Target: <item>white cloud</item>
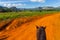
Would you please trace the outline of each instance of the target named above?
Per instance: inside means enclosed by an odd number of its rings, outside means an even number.
[[[15,6],[16,7],[21,6],[25,6],[27,4],[20,4],[22,3],[16,4],[11,4],[9,3],[7,4],[8,3],[2,5],[6,7],[11,7]]]
[[[36,2],[45,2],[45,0],[31,0],[29,1]]]
[[[8,2],[0,2],[0,5],[7,7],[10,7],[15,6],[16,7],[25,6],[27,4],[18,3],[14,4],[16,3]]]

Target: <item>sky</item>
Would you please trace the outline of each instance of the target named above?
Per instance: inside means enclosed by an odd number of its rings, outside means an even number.
[[[0,0],[0,6],[9,7],[13,7],[14,6],[18,8],[33,8],[38,7],[41,6],[39,7],[47,6],[51,6],[56,7],[60,6],[60,0]]]

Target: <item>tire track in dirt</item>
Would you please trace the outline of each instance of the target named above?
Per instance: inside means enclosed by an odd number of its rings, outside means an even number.
[[[3,24],[0,26],[0,40],[4,40],[7,39],[9,36],[6,33],[2,34],[3,32],[6,32],[5,30],[6,30],[7,26],[9,26],[13,22],[14,19],[11,20],[10,19],[8,19],[9,21],[7,21],[7,22],[5,21],[3,23],[0,23],[0,24]],[[4,25],[3,23],[6,22]]]
[[[8,26],[15,20],[13,19],[9,21],[4,25],[0,26],[0,32],[6,29],[7,27]]]

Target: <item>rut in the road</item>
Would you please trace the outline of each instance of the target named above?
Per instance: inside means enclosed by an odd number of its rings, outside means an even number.
[[[12,20],[6,24],[1,27],[0,28],[0,32],[7,28],[7,26],[8,26],[12,23],[14,19]]]

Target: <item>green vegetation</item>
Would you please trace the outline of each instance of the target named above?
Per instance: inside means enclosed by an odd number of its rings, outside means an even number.
[[[56,12],[59,12],[57,11],[43,11],[41,12],[37,11],[39,12],[35,11],[31,12],[32,11],[27,11],[23,12],[8,12],[2,13],[4,12],[0,13],[0,20],[10,19],[14,18],[23,17],[27,17],[36,16],[39,15],[37,16],[42,16],[48,14],[52,14]]]
[[[53,7],[39,7],[30,9],[20,8],[13,7],[9,8],[1,6],[0,7],[0,20],[11,19],[16,18],[20,17],[18,18],[22,17],[26,17],[39,16],[43,16],[47,14],[52,14],[56,12],[60,12],[60,7],[55,8]]]

